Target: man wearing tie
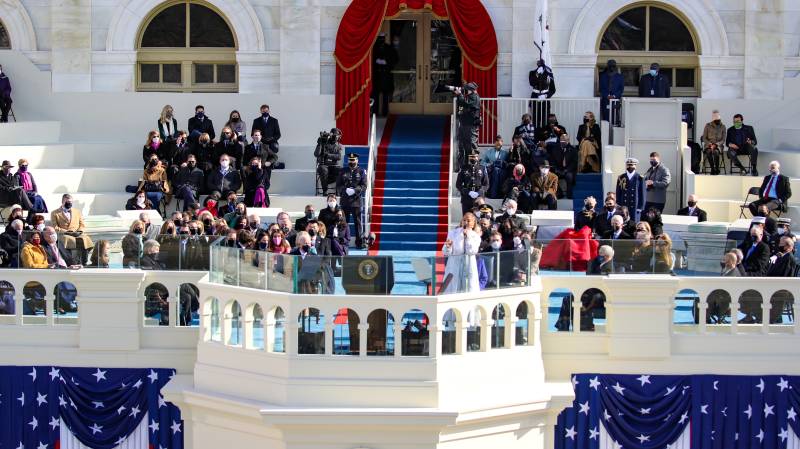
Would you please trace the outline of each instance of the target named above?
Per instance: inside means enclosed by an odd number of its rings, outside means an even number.
[[[697,207],[698,196],[694,194],[690,194],[688,198],[687,203],[688,206],[678,210],[677,215],[684,216],[695,216],[698,218],[697,222],[703,222],[707,221],[707,212]]]
[[[594,231],[597,236],[603,236],[612,229],[611,223],[612,217],[614,217],[617,212],[616,201],[615,197],[608,195],[604,202],[604,207],[598,213],[595,219],[594,226]]]
[[[753,215],[757,215],[758,207],[763,204],[771,211],[784,207],[792,194],[789,179],[787,176],[780,174],[780,164],[776,161],[772,161],[769,165],[770,174],[764,177],[762,184],[759,190],[759,198],[748,205],[749,209]]]
[[[261,132],[261,140],[264,144],[268,145],[270,150],[274,153],[279,153],[279,146],[278,142],[281,136],[281,134],[278,120],[269,114],[270,109],[268,105],[265,104],[260,107],[261,116],[255,119],[254,120],[251,129],[251,134],[258,130]]]
[[[743,263],[747,276],[763,276],[767,273],[767,269],[769,264],[770,253],[769,246],[763,242],[763,229],[759,226],[753,226],[750,230],[751,238],[749,242],[745,241],[740,248],[744,255]]]

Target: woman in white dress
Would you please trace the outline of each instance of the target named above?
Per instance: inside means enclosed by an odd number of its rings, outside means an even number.
[[[479,276],[476,257],[481,243],[481,231],[476,218],[472,212],[466,212],[463,217],[459,227],[449,231],[447,238],[442,250],[443,254],[447,257],[442,290],[439,294],[473,292],[480,292]]]

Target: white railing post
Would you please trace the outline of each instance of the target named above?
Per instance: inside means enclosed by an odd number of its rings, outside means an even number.
[[[450,153],[448,171],[448,184],[445,189],[448,207],[447,228],[449,229],[452,223],[452,203],[454,180],[454,164],[458,154],[457,143],[455,139],[456,129],[456,113],[455,98],[454,101],[454,112],[451,117],[450,146]]]
[[[708,306],[707,299],[707,295],[698,295],[699,299],[698,304],[698,316],[699,334],[707,334],[707,313]]]
[[[360,232],[364,235],[368,235],[371,231],[371,218],[373,202],[374,197],[373,192],[375,177],[375,172],[377,163],[378,151],[376,128],[376,117],[374,113],[370,120],[369,152],[368,157],[368,164],[366,172],[367,176],[366,182],[367,188],[365,195],[364,219],[362,224],[363,228]]]

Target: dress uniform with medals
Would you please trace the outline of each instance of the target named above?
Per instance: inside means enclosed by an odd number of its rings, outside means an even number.
[[[456,92],[457,98],[457,107],[458,129],[457,133],[458,155],[457,163],[460,168],[463,165],[467,155],[478,151],[478,129],[481,125],[481,115],[480,98],[477,93],[478,86],[475,82],[470,82],[465,84],[462,90]]]
[[[616,188],[617,205],[626,206],[636,222],[640,221],[640,215],[645,203],[646,189],[644,179],[640,174],[635,171],[638,164],[638,160],[634,158],[628,158],[626,161],[626,173],[621,174],[617,179]]]
[[[345,219],[348,223],[352,215],[356,234],[356,246],[360,248],[363,246],[362,237],[363,232],[362,227],[361,213],[363,206],[362,194],[366,189],[366,173],[364,169],[358,166],[358,156],[355,152],[348,155],[348,167],[342,170],[338,177],[336,185],[337,192],[340,198],[340,203],[345,215]]]
[[[478,162],[478,152],[472,152],[469,156],[467,164],[460,170],[456,180],[457,188],[461,194],[462,215],[472,210],[475,199],[484,195],[489,186],[489,181],[486,169]]]
[[[537,100],[532,106],[533,123],[536,128],[544,128],[547,124],[547,118],[550,113],[550,102],[546,100],[552,97],[556,92],[554,76],[551,68],[546,65],[542,59],[537,61],[537,69],[529,72],[529,83],[532,89],[532,93],[531,98]]]

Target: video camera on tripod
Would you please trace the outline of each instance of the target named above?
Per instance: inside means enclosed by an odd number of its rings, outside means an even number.
[[[320,132],[317,142],[317,148],[315,151],[315,155],[317,158],[318,165],[334,166],[338,165],[342,156],[340,152],[337,148],[339,139],[341,132],[338,128],[334,128],[329,132],[324,130]]]

